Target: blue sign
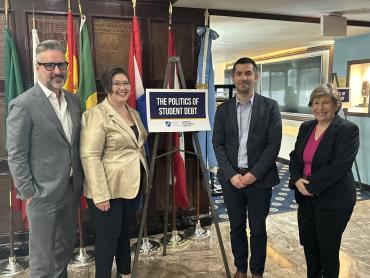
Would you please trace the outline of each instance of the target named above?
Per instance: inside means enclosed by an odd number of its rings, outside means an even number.
[[[150,116],[152,120],[165,119],[202,119],[206,118],[205,101],[205,96],[204,92],[179,92],[173,91],[171,92],[151,92],[149,96],[150,108]]]
[[[146,104],[148,128],[149,132],[178,132],[201,131],[207,131],[211,129],[208,114],[208,91],[205,89],[146,89]]]
[[[350,88],[337,88],[338,91],[342,102],[350,102]]]

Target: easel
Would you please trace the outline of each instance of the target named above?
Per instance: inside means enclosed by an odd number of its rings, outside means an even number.
[[[133,262],[132,277],[136,278],[137,265],[138,261],[140,246],[142,241],[143,233],[148,206],[153,180],[155,163],[158,158],[167,157],[167,174],[166,199],[165,222],[164,229],[163,256],[166,256],[166,247],[167,243],[166,238],[168,226],[169,189],[169,178],[171,163],[171,155],[178,151],[190,154],[196,155],[199,161],[202,173],[203,173],[203,185],[207,193],[211,209],[212,217],[215,227],[221,253],[226,273],[226,277],[231,278],[225,251],[220,230],[213,203],[209,186],[209,180],[206,168],[200,152],[200,146],[197,134],[192,131],[192,138],[195,143],[196,148],[196,152],[187,151],[184,149],[173,148],[172,144],[172,140],[168,140],[168,147],[165,153],[157,155],[159,137],[160,133],[155,134],[153,147],[150,164],[148,186],[146,189],[146,194],[138,238],[137,244],[138,244]],[[182,88],[186,88],[184,76],[181,64],[179,57],[170,57],[167,64],[164,86],[166,89],[171,75],[173,76],[176,68],[178,71]]]
[[[359,185],[359,189],[362,191],[364,190],[361,179],[360,175],[356,158],[355,158],[354,162],[356,173],[358,180]],[[335,83],[337,88],[339,87],[339,83],[337,74],[335,73],[331,73],[330,78],[330,82],[333,83],[335,79]],[[347,108],[343,108],[342,110],[343,110],[344,117],[347,121]]]

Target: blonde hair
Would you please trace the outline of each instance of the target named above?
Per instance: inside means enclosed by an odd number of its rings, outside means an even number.
[[[315,88],[312,92],[310,98],[308,106],[311,107],[314,100],[323,97],[329,97],[334,104],[337,108],[336,113],[338,113],[341,108],[342,104],[342,102],[338,91],[334,87],[332,83],[328,83],[326,84],[320,85]]]

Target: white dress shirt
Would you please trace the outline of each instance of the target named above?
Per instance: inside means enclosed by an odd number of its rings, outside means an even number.
[[[59,100],[58,99],[57,95],[52,91],[47,88],[40,82],[39,83],[39,84],[41,88],[50,102],[57,116],[60,121],[64,131],[66,137],[69,143],[71,143],[72,131],[73,124],[72,121],[71,116],[69,110],[68,112],[67,102],[65,98],[65,94],[63,90]],[[72,177],[73,170],[71,167],[71,175]]]

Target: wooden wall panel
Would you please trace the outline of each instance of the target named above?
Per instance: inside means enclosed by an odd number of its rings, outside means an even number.
[[[61,42],[66,49],[67,47],[67,14],[38,13],[35,13],[35,26],[38,32],[38,36],[40,41],[52,39],[57,40]],[[32,31],[33,25],[32,21],[33,17],[32,13],[26,12],[25,16],[27,23],[27,40],[26,45],[28,45],[28,49],[27,56],[29,61],[33,60],[32,59],[33,46],[32,41]],[[73,21],[75,36],[76,41],[77,51],[79,51],[79,17],[73,16]],[[33,77],[32,63],[29,63],[29,71]]]
[[[132,26],[132,19],[128,17],[124,18],[111,18],[93,17],[93,36],[96,79],[100,80],[104,71],[116,65],[125,68],[127,71],[130,43],[130,38]]]
[[[167,55],[168,39],[168,20],[158,19],[149,19],[149,26],[150,50],[150,79],[151,83],[158,83],[164,80],[167,63],[168,59]],[[181,64],[184,72],[185,79],[189,82],[194,80],[194,73],[195,63],[193,46],[195,45],[195,33],[194,35],[195,25],[191,22],[174,22],[173,26],[173,30],[175,43],[176,55],[180,57]]]
[[[91,47],[94,54],[96,76],[98,89],[101,74],[107,66],[118,64],[127,68],[130,29],[133,12],[131,0],[87,0],[82,2],[84,12],[87,18]],[[143,70],[143,82],[145,88],[159,88],[163,87],[164,71],[167,61],[167,40],[168,0],[138,0],[136,13],[139,19],[141,30]],[[196,68],[198,49],[196,27],[204,25],[204,10],[178,8],[174,8],[173,20],[177,54],[181,58],[188,88],[194,87],[196,78]],[[33,85],[33,78],[31,57],[32,49],[31,37],[33,1],[20,0],[10,0],[14,37],[20,61],[24,86],[26,90]],[[53,38],[66,42],[67,26],[67,0],[36,0],[35,5],[36,26],[41,40]],[[155,188],[150,205],[154,213],[159,210],[163,210],[163,190],[165,181],[161,170],[165,166],[159,162],[155,182]],[[1,78],[4,68],[0,67],[0,137],[0,154],[5,154],[4,106],[4,98],[1,94],[4,90],[4,82]],[[190,208],[194,207],[193,193],[194,177],[194,161],[187,159],[187,168],[190,204]],[[5,179],[0,179],[1,191],[0,204],[8,204],[7,184]],[[9,210],[0,210],[0,223],[3,228],[0,232],[7,232],[9,224],[7,215]],[[77,1],[71,1],[75,24],[75,32],[78,33],[79,18]],[[22,231],[22,227],[18,213],[16,219],[16,231]],[[3,1],[0,1],[0,29],[3,22]],[[202,204],[204,211],[208,211],[208,203],[203,195]],[[0,45],[3,41],[1,37],[4,34],[0,32]],[[84,221],[89,221],[87,216]],[[113,21],[113,26],[109,26]],[[103,95],[99,95],[101,100]]]

